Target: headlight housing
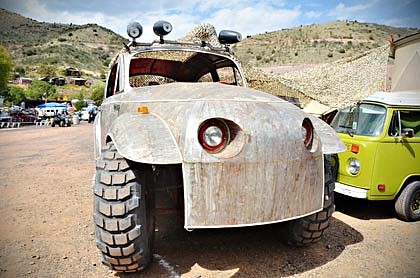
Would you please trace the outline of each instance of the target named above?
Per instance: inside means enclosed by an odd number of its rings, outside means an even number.
[[[353,158],[349,160],[348,167],[348,171],[353,175],[355,175],[359,173],[360,169],[360,163],[358,159],[354,158]]]
[[[302,140],[305,146],[308,150],[311,150],[312,148],[314,137],[314,130],[311,121],[307,118],[305,118],[302,123],[301,130],[301,132]]]
[[[217,153],[222,151],[226,146],[229,142],[230,138],[230,134],[229,129],[227,125],[223,120],[219,119],[211,119],[202,123],[199,128],[198,135],[198,140],[202,147],[207,151],[211,153]]]

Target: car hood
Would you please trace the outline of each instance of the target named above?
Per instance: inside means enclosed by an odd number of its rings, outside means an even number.
[[[125,93],[121,96],[121,101],[158,102],[156,101],[169,102],[174,101],[178,102],[199,101],[239,101],[262,102],[285,102],[285,101],[277,97],[254,89],[218,83],[170,83],[168,84],[138,88],[134,88],[132,91]]]

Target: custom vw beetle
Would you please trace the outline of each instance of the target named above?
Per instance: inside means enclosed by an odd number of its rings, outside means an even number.
[[[97,246],[101,250],[104,263],[118,271],[135,271],[143,269],[151,260],[154,228],[155,193],[165,191],[176,200],[184,216],[184,229],[191,230],[205,228],[239,227],[286,222],[283,236],[289,244],[302,245],[320,240],[334,211],[333,196],[336,167],[335,153],[342,151],[346,148],[332,128],[319,120],[306,114],[295,106],[275,96],[249,88],[241,66],[230,53],[228,45],[240,41],[240,34],[233,31],[221,31],[218,37],[209,25],[203,25],[191,33],[189,42],[163,40],[173,28],[168,22],[160,21],[153,26],[154,32],[161,38],[151,43],[139,43],[135,40],[143,33],[140,23],[132,23],[126,28],[132,40],[111,64],[105,90],[105,98],[95,119],[95,149],[97,162],[94,186],[94,219],[96,227]]]

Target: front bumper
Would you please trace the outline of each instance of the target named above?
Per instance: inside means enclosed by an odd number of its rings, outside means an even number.
[[[335,189],[334,191],[338,193],[356,198],[366,199],[368,190],[351,186],[336,182],[335,185]]]
[[[240,227],[266,224],[285,221],[306,216],[322,210],[324,197],[323,158],[318,156],[313,158],[267,162],[234,162],[202,163],[183,163],[184,198],[185,202],[185,226],[186,230],[205,228]]]

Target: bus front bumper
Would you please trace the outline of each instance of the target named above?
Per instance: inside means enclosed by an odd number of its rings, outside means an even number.
[[[367,192],[368,190],[351,186],[336,182],[335,185],[335,192],[348,196],[350,196],[356,198],[366,199],[367,197]]]

